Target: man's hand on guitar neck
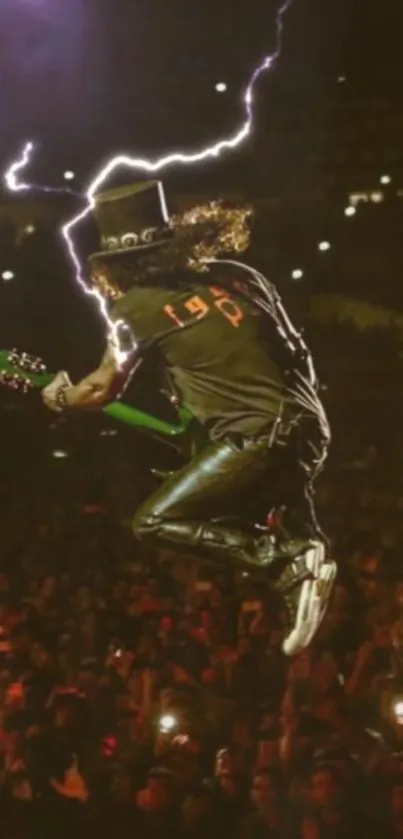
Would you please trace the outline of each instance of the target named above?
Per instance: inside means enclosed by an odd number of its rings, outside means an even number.
[[[68,373],[64,371],[59,371],[49,386],[43,389],[42,394],[42,398],[45,405],[48,409],[58,412],[62,410],[57,403],[57,395],[60,391],[62,389],[66,390],[72,388],[73,386]]]
[[[141,362],[140,358],[136,358],[133,353],[124,364],[119,364],[115,349],[112,345],[108,345],[100,365],[96,370],[75,385],[72,384],[67,373],[60,371],[49,386],[45,388],[42,394],[44,403],[49,409],[59,413],[70,408],[87,409],[100,409],[118,396],[123,391],[129,380]]]

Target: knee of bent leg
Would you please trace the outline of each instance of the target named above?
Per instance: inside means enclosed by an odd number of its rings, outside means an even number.
[[[133,519],[132,526],[134,535],[137,540],[142,541],[153,537],[157,531],[158,521],[156,517],[148,510],[140,508],[136,513]]]

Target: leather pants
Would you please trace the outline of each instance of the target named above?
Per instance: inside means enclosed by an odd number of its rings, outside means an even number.
[[[319,435],[316,441],[311,429],[304,437],[304,425],[294,423],[292,427],[282,431],[253,438],[231,435],[220,441],[211,443],[189,463],[171,477],[138,509],[133,522],[134,536],[157,546],[171,548],[189,553],[201,552],[210,556],[262,565],[262,530],[257,534],[258,507],[266,516],[270,509],[285,507],[285,527],[289,538],[311,538],[320,533],[313,506],[312,485],[316,462],[323,461],[328,441]]]

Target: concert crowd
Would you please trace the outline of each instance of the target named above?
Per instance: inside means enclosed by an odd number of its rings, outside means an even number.
[[[268,589],[247,570],[208,565],[191,557],[145,551],[131,536],[130,515],[151,477],[133,456],[144,440],[140,437],[119,474],[118,489],[100,452],[83,465],[73,455],[38,472],[32,452],[23,471],[6,470],[1,478],[0,619],[0,780],[1,834],[6,839],[85,836],[154,837],[250,839],[343,839],[359,835],[393,838],[403,835],[403,574],[401,560],[403,490],[398,388],[400,360],[394,337],[380,330],[359,334],[350,326],[312,327],[311,342],[326,373],[326,400],[336,439],[330,461],[317,489],[318,509],[340,567],[333,602],[318,638],[309,650],[287,662],[280,652],[282,616]],[[73,439],[78,427],[68,423],[63,433]],[[21,405],[12,412],[12,426],[26,409]],[[393,423],[387,410],[391,399],[396,408]],[[116,446],[119,435],[99,441]],[[83,469],[87,474],[86,493],[82,494]]]

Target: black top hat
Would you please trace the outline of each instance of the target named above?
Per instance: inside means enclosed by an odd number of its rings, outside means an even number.
[[[129,185],[99,193],[95,197],[94,217],[100,233],[102,250],[91,255],[90,259],[100,257],[105,258],[124,253],[144,252],[160,246],[171,236],[172,231],[169,225],[169,217],[164,188],[161,181],[154,180]]]

